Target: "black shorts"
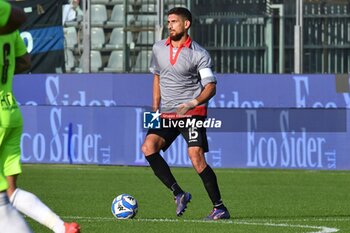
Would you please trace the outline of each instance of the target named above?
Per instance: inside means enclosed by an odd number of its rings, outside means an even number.
[[[203,121],[206,119],[203,117],[190,117],[192,118],[180,119],[160,119],[166,121],[164,124],[168,127],[162,127],[159,129],[149,129],[147,134],[155,134],[161,137],[165,140],[165,145],[161,150],[166,151],[167,149],[177,137],[180,133],[187,143],[188,147],[197,146],[203,148],[204,152],[208,152],[209,150],[206,132],[206,127],[182,127],[178,125],[180,121],[195,119],[197,121]]]

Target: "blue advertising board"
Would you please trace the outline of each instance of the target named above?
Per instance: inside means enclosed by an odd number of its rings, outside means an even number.
[[[280,168],[295,169],[346,170],[350,169],[349,143],[350,137],[348,110],[350,110],[350,93],[337,93],[335,75],[256,75],[222,74],[218,77],[217,94],[210,100],[208,117],[223,122],[220,129],[207,130],[210,150],[206,155],[207,160],[213,167],[232,168]],[[14,80],[14,91],[24,117],[24,130],[21,141],[22,153],[22,161],[26,163],[62,163],[85,164],[125,165],[143,166],[148,165],[141,151],[141,146],[147,130],[143,128],[143,117],[152,102],[152,74],[36,74],[34,75],[18,75]],[[191,165],[187,152],[186,143],[180,136],[163,155],[170,166],[186,167]]]

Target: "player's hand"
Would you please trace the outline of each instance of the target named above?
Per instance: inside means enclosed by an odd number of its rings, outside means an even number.
[[[198,105],[198,101],[195,99],[192,100],[188,102],[184,103],[183,103],[179,105],[178,106],[176,112],[179,115],[185,115],[187,111],[188,112],[191,108],[192,109]]]

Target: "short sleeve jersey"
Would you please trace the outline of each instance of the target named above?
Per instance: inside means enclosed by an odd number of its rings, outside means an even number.
[[[2,0],[0,0],[0,27],[2,27],[6,25],[8,21],[11,10],[11,5],[8,3]]]
[[[216,83],[216,78],[211,71],[212,61],[210,56],[207,51],[189,37],[188,37],[187,41],[174,52],[169,38],[156,42],[153,46],[150,68],[151,72],[160,76],[161,108],[161,113],[171,113],[176,111],[176,108],[179,104],[187,102],[197,97],[208,83]],[[206,112],[207,104],[200,105],[186,114],[190,115],[195,115],[206,116]],[[209,75],[200,76],[200,71],[210,69]]]
[[[18,30],[12,33],[4,35],[0,35],[0,100],[0,127],[7,128],[20,126],[24,123],[22,121],[22,116],[13,93],[12,86],[13,79],[15,70],[16,58],[22,56],[27,53],[26,47],[20,35]]]

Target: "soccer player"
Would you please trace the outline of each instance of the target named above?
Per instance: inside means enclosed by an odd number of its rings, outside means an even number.
[[[31,231],[24,219],[10,203],[8,199],[6,191],[8,186],[4,173],[4,168],[2,163],[0,163],[0,226],[1,232],[24,233],[30,233]],[[17,29],[23,21],[23,17],[24,13],[18,12],[18,19],[13,19],[14,14],[18,9],[12,8],[10,4],[4,1],[0,1],[0,35],[8,33],[13,31]],[[0,128],[0,161],[2,161],[3,155],[2,151],[3,139],[3,130],[1,126]],[[4,65],[2,61],[2,56],[0,56],[1,61],[0,68],[2,72]],[[2,97],[2,84],[0,84],[0,94]],[[3,54],[3,50],[0,46],[0,54]],[[2,121],[2,115],[0,121],[0,125]],[[22,19],[22,22],[18,21],[18,20]],[[17,20],[17,22],[13,21]]]
[[[153,86],[153,111],[161,109],[161,119],[165,119],[173,121],[180,121],[186,118],[203,121],[207,114],[207,101],[216,94],[216,78],[211,70],[212,64],[211,59],[207,51],[189,37],[188,32],[192,22],[192,17],[191,13],[188,9],[180,7],[176,7],[168,11],[168,24],[169,38],[156,42],[153,47],[150,70],[154,75]],[[172,173],[168,165],[160,154],[160,150],[164,151],[169,147],[180,133],[188,143],[188,154],[194,168],[202,180],[205,188],[214,206],[212,212],[204,219],[208,220],[229,219],[230,215],[228,210],[222,202],[217,180],[215,173],[206,162],[204,153],[208,151],[208,145],[206,132],[206,128],[186,127],[182,128],[178,127],[155,129],[149,129],[148,133],[142,146],[142,150],[146,158],[155,174],[173,193],[176,205],[176,215],[181,217],[192,197],[190,193],[184,191],[177,182]]]
[[[11,33],[0,36],[0,89],[0,159],[1,177],[6,176],[8,184],[2,180],[1,183],[1,190],[7,189],[7,195],[14,208],[51,229],[56,233],[80,233],[80,226],[76,223],[65,223],[53,212],[33,194],[24,190],[17,188],[16,183],[18,175],[22,172],[21,168],[20,157],[21,152],[20,147],[20,142],[23,124],[22,116],[12,91],[12,84],[14,73],[20,73],[30,68],[31,61],[25,45],[18,30]],[[22,232],[30,232],[29,228]],[[3,197],[0,202],[5,202]],[[4,231],[8,233],[13,231]]]

